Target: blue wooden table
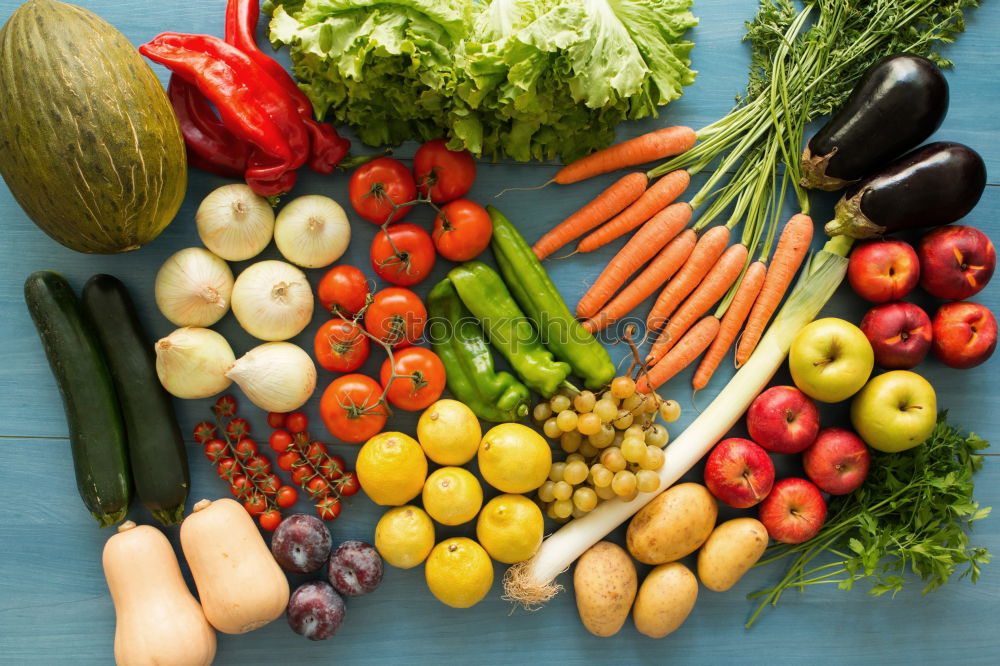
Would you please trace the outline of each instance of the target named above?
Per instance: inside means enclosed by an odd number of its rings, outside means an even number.
[[[617,637],[594,639],[580,625],[570,591],[534,613],[514,609],[500,598],[501,566],[489,598],[470,610],[455,610],[438,603],[426,589],[422,569],[388,569],[383,585],[372,595],[348,601],[347,621],[334,639],[314,644],[290,632],[283,618],[246,636],[219,635],[217,663],[541,662],[799,663],[803,661],[893,663],[999,662],[1000,658],[1000,563],[987,567],[978,585],[957,581],[924,598],[916,578],[893,600],[816,585],[805,594],[790,593],[751,630],[742,628],[754,606],[745,596],[778,580],[779,567],[757,568],[727,594],[702,591],[695,609],[681,630],[658,642],[639,635],[629,621]],[[115,613],[101,571],[101,550],[111,531],[98,529],[81,505],[76,489],[61,402],[22,299],[22,281],[34,269],[57,269],[78,288],[95,272],[118,275],[132,291],[150,336],[161,337],[173,330],[153,304],[153,278],[163,260],[180,248],[199,244],[192,219],[196,205],[224,180],[192,170],[187,198],[175,221],[156,241],[136,252],[118,256],[85,256],[56,245],[25,217],[4,186],[0,188],[0,215],[5,241],[0,247],[0,337],[6,349],[0,371],[0,462],[6,508],[0,514],[0,662],[15,664],[111,663]],[[947,75],[952,91],[951,110],[935,138],[965,142],[984,154],[991,184],[968,222],[1000,238],[1000,134],[997,130],[1000,4],[991,2],[969,15],[968,32],[943,52],[958,63]],[[620,137],[632,136],[665,123],[700,127],[724,115],[744,85],[749,51],[741,42],[743,23],[756,9],[753,0],[704,0],[695,4],[702,24],[691,32],[698,82],[658,120],[620,127]],[[950,410],[951,420],[1000,442],[1000,356],[977,368],[960,373],[929,360],[918,368],[936,386],[941,406]],[[163,30],[221,34],[224,0],[204,0],[166,3],[136,0],[80,0],[140,44]],[[557,190],[509,194],[498,202],[531,240],[612,182],[611,176]],[[481,164],[472,197],[485,202],[504,187],[536,185],[554,174],[554,164]],[[573,304],[619,246],[620,242],[588,256],[550,263],[551,274],[569,302]],[[352,538],[371,540],[380,509],[359,495],[331,527],[336,541]],[[227,496],[226,488],[192,442],[190,452],[193,500]],[[983,506],[1000,506],[1000,458],[989,455],[975,485]],[[303,176],[295,193],[323,193],[346,203],[346,176]],[[345,261],[368,269],[368,248],[376,227],[352,216],[354,238]],[[823,312],[858,321],[865,306],[843,286]],[[981,521],[973,540],[1000,554],[1000,516]],[[673,434],[693,419],[687,372],[666,388],[686,409]],[[218,327],[239,354],[255,344],[228,314]],[[209,400],[177,404],[184,431],[209,415]],[[1000,313],[1000,286],[993,284],[977,298]],[[814,205],[818,222],[831,212],[833,197],[817,195]],[[845,410],[836,406],[822,412],[826,424],[846,424]],[[389,426],[412,434],[416,417],[402,413]],[[447,261],[439,261],[433,276],[417,289],[422,294],[450,268]],[[308,348],[322,318],[319,314],[297,341]],[[439,536],[474,535],[471,525],[439,531]],[[153,522],[137,501],[129,516],[140,522]],[[0,20],[5,20],[19,2],[0,0]],[[318,392],[305,409],[318,428]],[[732,372],[719,372],[707,392],[717,392]],[[263,415],[247,408],[253,427],[264,431]],[[335,451],[352,462],[357,447],[337,445]],[[416,147],[407,144],[396,152],[405,160]],[[373,371],[382,359],[375,353],[365,370]],[[332,376],[321,370],[320,390]],[[177,527],[165,530],[176,546]],[[323,271],[310,272],[314,284]],[[278,257],[272,246],[264,257]],[[430,222],[423,212],[414,221]]]

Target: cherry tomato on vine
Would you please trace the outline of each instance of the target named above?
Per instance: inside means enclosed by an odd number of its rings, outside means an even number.
[[[274,429],[283,428],[285,423],[286,413],[276,412],[268,412],[267,419],[268,426]]]
[[[251,516],[256,516],[264,513],[267,509],[267,502],[264,496],[259,493],[252,493],[244,502],[244,507]]]
[[[238,458],[243,459],[249,458],[253,456],[257,453],[257,445],[252,439],[244,438],[235,445],[234,449]]]
[[[261,528],[267,531],[275,531],[281,522],[281,515],[276,509],[270,509],[259,515],[258,520]]]
[[[275,500],[277,505],[282,508],[288,508],[294,505],[297,501],[297,497],[298,495],[296,489],[290,486],[281,486],[278,490]]]
[[[268,458],[259,455],[252,458],[246,462],[246,468],[254,477],[265,477],[271,473],[271,464]]]
[[[387,419],[387,409],[381,402],[382,387],[372,378],[361,374],[348,374],[335,379],[324,392],[320,404],[320,412],[322,420],[331,434],[338,439],[349,442],[363,442],[382,430]]]
[[[408,347],[393,354],[392,362],[387,358],[381,367],[380,378],[383,387],[388,387],[387,398],[391,404],[405,410],[411,411],[424,409],[437,400],[443,392],[445,384],[445,369],[441,360],[432,350],[420,347]],[[389,385],[393,370],[397,376]]]
[[[306,488],[312,498],[318,498],[328,494],[330,487],[328,482],[323,478],[318,476],[308,481]]]
[[[269,445],[272,450],[278,453],[284,453],[292,443],[292,436],[287,430],[281,429],[276,429],[271,435],[269,439]],[[281,459],[279,455],[279,467],[285,469],[280,462]]]
[[[326,497],[317,503],[316,506],[318,514],[323,520],[334,520],[340,515],[342,508],[340,500],[333,497]]]
[[[230,482],[230,491],[233,496],[239,498],[243,497],[253,485],[245,475],[234,475]]]
[[[225,454],[227,450],[227,446],[222,440],[216,439],[210,439],[204,443],[204,453],[209,460],[213,462],[218,462]]]
[[[327,451],[326,445],[320,442],[312,442],[307,449],[306,454],[307,459],[314,463],[325,458]]]
[[[363,272],[355,266],[340,264],[332,268],[323,276],[317,288],[317,297],[323,309],[332,314],[342,313],[346,316],[352,316],[361,310],[364,306],[370,293],[369,284]]]
[[[458,199],[443,206],[435,218],[432,237],[438,252],[447,259],[458,262],[471,260],[484,251],[489,244],[492,236],[492,224],[486,210],[478,204],[468,199]]]
[[[446,147],[447,139],[436,139],[425,143],[415,152],[413,170],[418,190],[424,196],[430,186],[430,199],[435,203],[445,203],[462,197],[471,189],[476,175],[476,165],[468,150],[452,151]]]
[[[259,490],[267,495],[275,495],[282,485],[281,479],[274,473],[269,474],[257,484]]]
[[[297,485],[301,486],[308,482],[311,476],[313,476],[313,472],[309,465],[301,465],[296,467],[292,470],[291,477],[292,481]]]
[[[364,322],[366,330],[376,338],[396,348],[412,345],[421,337],[427,318],[427,312],[423,303],[417,295],[408,289],[400,287],[389,287],[376,293],[373,301],[366,312]]]
[[[237,441],[250,436],[250,424],[246,419],[239,417],[233,419],[226,425],[225,430],[226,434],[231,438]]]
[[[349,198],[354,209],[363,218],[379,225],[389,222],[398,222],[408,214],[413,206],[407,206],[394,211],[394,206],[413,201],[417,194],[415,182],[411,173],[403,163],[393,158],[381,157],[360,166],[352,173],[349,183]]]
[[[216,469],[218,476],[227,480],[231,479],[238,471],[237,463],[235,459],[231,458],[225,458],[220,460]]]
[[[330,480],[337,480],[343,475],[345,468],[345,461],[339,456],[333,455],[327,457],[320,465],[319,471],[323,474],[324,477]]]
[[[284,471],[291,471],[293,468],[295,463],[299,461],[301,457],[299,453],[295,451],[286,451],[280,454],[277,459],[277,466]]]
[[[343,496],[354,496],[360,489],[360,484],[356,475],[354,472],[346,472],[342,478],[338,482],[338,491]]]
[[[370,250],[370,258],[373,269],[379,277],[395,285],[410,286],[419,283],[429,275],[435,263],[435,251],[431,236],[422,228],[413,224],[405,223],[391,226],[378,232],[373,240]]]
[[[314,338],[314,352],[318,364],[326,370],[343,373],[355,371],[363,365],[370,352],[370,343],[368,338],[355,321],[336,318],[326,322],[318,329]]]
[[[196,425],[193,431],[193,436],[196,442],[203,444],[215,437],[216,429],[212,423],[206,421]]]
[[[305,431],[308,427],[308,417],[302,412],[297,411],[287,414],[286,419],[286,429],[291,433],[296,434]]]

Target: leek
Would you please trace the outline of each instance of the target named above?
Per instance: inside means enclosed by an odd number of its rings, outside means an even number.
[[[756,396],[764,389],[783,362],[796,334],[817,316],[845,277],[852,240],[842,235],[828,241],[822,250],[814,255],[776,318],[745,365],[740,368],[727,385],[689,427],[666,449],[665,462],[659,471],[661,491],[640,494],[629,502],[616,499],[604,501],[593,511],[570,522],[544,540],[539,550],[532,558],[509,568],[504,577],[504,598],[533,608],[549,600],[563,588],[554,580],[589,548],[628,519],[693,467],[728,431],[739,419]]]

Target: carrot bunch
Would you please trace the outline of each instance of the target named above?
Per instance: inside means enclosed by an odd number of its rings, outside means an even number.
[[[739,205],[726,224],[705,229],[710,221],[722,211],[733,195],[718,198],[691,228],[687,228],[695,210],[708,198],[705,187],[688,202],[674,203],[689,185],[691,174],[686,170],[665,171],[661,166],[646,174],[635,172],[623,177],[539,239],[532,249],[541,260],[583,235],[573,253],[593,251],[638,227],[637,231],[608,264],[581,299],[575,311],[586,329],[594,333],[619,320],[657,290],[661,289],[647,317],[647,330],[659,334],[644,362],[651,368],[640,380],[639,390],[650,392],[705,354],[692,380],[695,391],[704,388],[743,328],[736,354],[737,368],[748,360],[807,253],[812,239],[812,221],[806,213],[793,216],[783,229],[769,267],[766,263],[778,220],[746,227],[740,242],[730,246],[731,229],[747,211],[756,220],[768,212]],[[550,182],[566,184],[668,155],[680,155],[693,147],[698,135],[687,127],[673,127],[653,132],[599,151],[561,169]],[[766,225],[771,230],[758,260],[750,259]],[[664,174],[650,185],[649,175]],[[722,304],[714,314],[707,314],[720,300]]]

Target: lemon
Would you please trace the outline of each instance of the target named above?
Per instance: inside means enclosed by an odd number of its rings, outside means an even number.
[[[425,560],[434,546],[434,526],[428,514],[420,508],[412,505],[406,505],[388,510],[377,523],[375,530],[375,547],[386,562],[395,567],[406,569],[416,566]]]
[[[456,537],[444,540],[435,546],[427,559],[425,566],[425,575],[428,586],[433,595],[441,602],[454,608],[468,608],[482,600],[491,588],[493,580],[493,566],[488,554],[477,542],[464,537]]]
[[[434,403],[423,412],[417,424],[417,437],[426,455],[433,461],[442,465],[462,465],[468,462],[475,456],[482,434],[478,419],[469,407],[457,400],[443,399]]]
[[[511,564],[528,559],[534,555],[542,543],[544,526],[542,512],[534,502],[522,495],[504,494],[491,499],[482,510],[476,525],[476,534],[479,542],[493,559],[506,564]]]
[[[443,467],[430,474],[424,485],[422,495],[423,506],[433,519],[444,525],[452,526],[461,524],[474,519],[483,503],[483,492],[480,483],[472,473],[460,467]]]
[[[517,423],[506,423],[494,427],[485,434],[478,449],[478,461],[479,469],[486,482],[505,493],[527,493],[539,487],[547,479],[552,462],[551,451],[545,439],[533,429]]]
[[[411,437],[401,432],[383,432],[369,439],[360,450],[356,462],[356,472],[361,486],[372,501],[381,505],[399,506],[407,503],[420,493],[427,475],[427,460],[418,442]]]

